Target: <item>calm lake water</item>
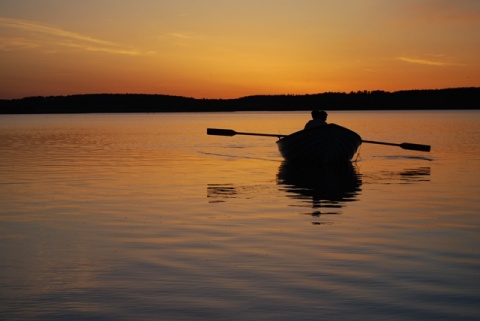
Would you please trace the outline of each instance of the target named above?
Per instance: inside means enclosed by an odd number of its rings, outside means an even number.
[[[288,134],[301,128],[310,117],[308,112],[258,113],[29,115],[0,115],[0,320],[480,320],[480,111],[452,111],[432,112],[414,111],[410,112],[330,112],[329,121],[353,129],[365,139],[397,143],[408,142],[432,145],[432,153],[404,150],[398,147],[362,144],[354,166],[343,172],[313,172],[283,164],[275,143],[276,138],[247,136],[223,137],[206,135],[206,127],[227,128],[245,132]]]

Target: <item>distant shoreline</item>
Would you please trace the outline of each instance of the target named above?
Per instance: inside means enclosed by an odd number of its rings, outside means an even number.
[[[152,112],[213,112],[246,111],[297,111],[317,109],[334,110],[465,110],[480,109],[480,87],[465,87],[461,88],[435,89],[431,90],[408,90],[392,92],[380,91],[361,91],[348,93],[334,92],[328,92],[316,94],[294,95],[266,95],[250,96],[233,99],[199,99],[186,97],[154,94],[87,94],[63,96],[44,96],[28,97],[20,99],[0,100],[0,114],[38,114],[61,113],[129,113]]]

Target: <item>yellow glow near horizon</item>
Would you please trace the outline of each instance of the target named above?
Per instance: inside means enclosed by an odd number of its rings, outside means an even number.
[[[110,1],[100,0],[94,2],[70,3],[48,0],[39,3],[33,0],[0,3],[0,56],[1,60],[0,98],[17,98],[36,95],[57,95],[91,93],[149,93],[177,95],[200,98],[231,98],[259,94],[301,94],[333,91],[382,90],[393,91],[397,90],[480,86],[480,43],[477,39],[480,32],[480,2],[471,0],[450,2],[429,0],[419,3],[413,0],[391,1],[368,0],[364,1],[345,0],[341,1],[274,0],[232,2],[217,0],[156,1],[144,0],[134,2],[118,0],[113,7]]]

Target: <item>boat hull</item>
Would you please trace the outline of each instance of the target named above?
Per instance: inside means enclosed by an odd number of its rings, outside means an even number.
[[[289,162],[314,164],[326,165],[337,164],[351,161],[362,142],[362,138],[356,133],[344,127],[334,124],[327,124],[327,125],[299,131],[278,140],[277,143],[281,155]]]

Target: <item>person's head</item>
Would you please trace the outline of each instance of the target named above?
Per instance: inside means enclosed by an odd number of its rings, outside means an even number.
[[[320,119],[325,121],[327,118],[328,114],[323,110],[313,110],[311,113],[313,119]]]

